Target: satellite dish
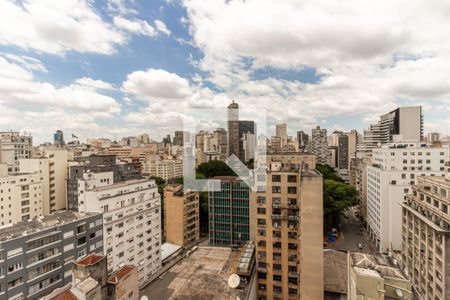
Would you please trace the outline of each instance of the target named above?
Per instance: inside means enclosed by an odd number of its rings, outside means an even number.
[[[148,297],[144,295],[144,296],[141,297],[140,300],[148,300]]]
[[[239,275],[235,274],[231,274],[228,279],[228,284],[232,289],[233,287],[233,289],[238,287],[240,283],[240,279]]]
[[[403,294],[401,290],[400,289],[396,289],[396,293],[398,297],[403,297]]]

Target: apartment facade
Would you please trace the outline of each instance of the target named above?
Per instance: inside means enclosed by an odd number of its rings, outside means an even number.
[[[141,179],[129,180],[113,184],[113,173],[108,171],[103,173],[85,173],[83,179],[79,179],[78,198],[78,211],[97,212],[102,212],[104,223],[104,245],[108,261],[108,272],[112,272],[126,265],[131,264],[138,266],[139,284],[144,284],[161,266],[161,255],[160,251],[161,241],[161,232],[160,197],[154,180]]]
[[[189,246],[198,240],[200,236],[199,215],[199,192],[183,191],[183,185],[167,185],[164,189],[164,231],[165,241],[180,246]]]
[[[77,213],[63,211],[29,221],[17,223],[13,226],[0,228],[0,252],[2,259],[0,263],[0,300],[38,299],[51,292],[56,288],[61,287],[72,281],[72,262],[77,259],[83,257],[90,252],[103,253],[103,238],[102,215],[94,213]]]
[[[145,160],[144,164],[143,173],[152,176],[160,177],[167,181],[168,180],[176,178],[179,178],[183,176],[183,162],[181,159],[171,158],[162,159],[157,155],[149,155]]]
[[[115,155],[91,155],[86,157],[77,157],[75,160],[69,161],[69,166],[67,184],[67,210],[78,211],[78,180],[83,178],[84,173],[92,173],[113,172],[113,183],[117,183],[123,181],[133,179],[143,178],[131,163],[118,163]]]
[[[314,129],[312,129],[311,140],[311,150],[312,154],[316,155],[317,161],[317,163],[322,164],[326,164],[327,162],[328,152],[327,131],[326,129],[322,128],[321,129],[319,125]]]
[[[450,205],[450,167],[447,166],[448,170],[445,177],[419,177],[417,183],[412,188],[412,192],[407,195],[406,199],[402,204],[402,259],[408,276],[417,289],[423,299],[450,299]]]
[[[402,247],[401,244],[401,204],[405,197],[410,191],[419,176],[443,176],[445,163],[449,158],[449,151],[448,147],[434,148],[422,143],[392,143],[379,148],[373,149],[372,164],[367,167],[367,223],[370,234],[380,252],[400,251]]]
[[[7,165],[7,171],[10,173],[15,173],[19,172],[19,160],[21,159],[30,158],[32,154],[32,137],[30,136],[22,135],[18,132],[0,132],[0,163],[3,163]]]
[[[241,245],[250,239],[250,203],[249,199],[250,189],[242,180],[234,176],[221,176],[213,178],[221,181],[221,191],[208,191],[209,223],[209,244],[216,246],[236,246]]]
[[[252,192],[252,218],[252,232],[255,231],[257,274],[257,299],[323,299],[323,258],[322,247],[323,213],[322,178],[318,172],[314,170],[315,164],[308,168],[301,162],[302,157],[307,158],[312,155],[298,155],[297,162],[292,162],[286,157],[277,161],[273,159],[267,162],[266,188],[264,192]]]
[[[281,144],[281,148],[282,148],[286,145],[288,140],[287,130],[287,126],[284,122],[283,124],[277,124],[276,127],[276,136],[281,139],[280,140]]]
[[[43,215],[43,204],[45,200],[43,197],[43,179],[40,173],[28,173],[26,174],[20,174],[4,176],[0,176],[0,226],[12,224],[31,219]]]
[[[423,138],[423,119],[421,106],[412,106],[408,107],[400,107],[388,113],[381,115],[380,119],[377,123],[373,124],[366,130],[364,130],[364,140],[363,144],[359,146],[359,150],[366,152],[381,145],[398,141],[421,141]]]

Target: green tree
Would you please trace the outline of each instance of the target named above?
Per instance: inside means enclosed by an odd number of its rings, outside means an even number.
[[[200,164],[197,169],[197,172],[202,174],[207,178],[211,178],[217,176],[237,176],[234,172],[225,162],[217,160],[211,160],[211,161],[204,163]]]
[[[326,232],[330,229],[338,224],[340,216],[350,207],[357,205],[359,202],[356,189],[354,187],[347,184],[343,182],[337,181],[330,179],[324,179],[323,188],[324,216],[324,224]]]
[[[334,169],[327,165],[320,164],[316,164],[316,168],[322,175],[324,180],[327,179],[331,179],[335,181],[342,182],[344,182],[338,175]]]

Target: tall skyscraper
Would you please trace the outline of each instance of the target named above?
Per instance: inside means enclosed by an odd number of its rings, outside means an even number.
[[[450,274],[450,242],[448,234],[450,231],[450,217],[449,213],[450,201],[450,166],[447,165],[446,177],[431,176],[419,177],[416,185],[412,186],[412,191],[406,196],[406,200],[402,204],[402,260],[405,265],[405,269],[409,278],[415,286],[423,299],[450,299],[450,283],[448,279],[448,274]]]
[[[287,131],[287,126],[284,122],[283,124],[277,124],[276,127],[276,136],[280,138],[281,146],[282,149],[285,145],[287,145],[288,138]]]
[[[222,176],[214,179],[220,179],[221,183],[221,191],[208,192],[209,222],[209,241],[210,245],[221,246],[234,246],[241,245],[250,239],[250,204],[249,197],[250,189],[243,181],[236,177],[232,176]]]
[[[307,134],[303,131],[297,131],[297,140],[299,144],[299,151],[302,152],[308,152],[310,147],[309,146],[310,142],[309,135]]]
[[[257,280],[257,299],[323,299],[323,236],[322,177],[315,169],[314,156],[305,154],[297,155],[287,154],[268,157],[265,192],[252,192],[251,205],[251,227],[256,242]]]
[[[245,161],[245,151],[243,146],[243,142],[242,138],[245,133],[250,133],[256,136],[256,126],[254,121],[243,120],[239,120],[239,108],[238,104],[233,101],[228,107],[228,122],[227,120],[228,128],[228,157],[233,154],[237,156],[241,161]]]
[[[323,128],[320,128],[320,126],[318,126],[314,129],[312,129],[311,140],[311,150],[312,154],[316,155],[317,161],[317,163],[321,164],[325,164],[327,163],[328,151],[327,134],[327,130]]]
[[[59,130],[57,130],[53,137],[54,141],[54,145],[57,147],[59,147],[63,146],[65,142],[64,141],[63,131]]]
[[[0,164],[7,164],[7,171],[10,173],[15,173],[19,172],[19,159],[31,158],[32,144],[32,136],[22,135],[18,132],[11,132],[0,132]]]
[[[233,154],[239,157],[240,153],[239,148],[239,141],[240,143],[239,134],[239,105],[233,101],[228,107],[228,118],[227,122],[228,126],[228,150],[227,157],[231,156]]]

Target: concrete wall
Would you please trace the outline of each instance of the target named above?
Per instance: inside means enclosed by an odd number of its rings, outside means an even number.
[[[323,227],[323,181],[322,177],[317,175],[313,176],[308,176],[301,177],[300,200],[301,247],[301,268],[300,272],[301,294],[303,299],[323,299]]]

